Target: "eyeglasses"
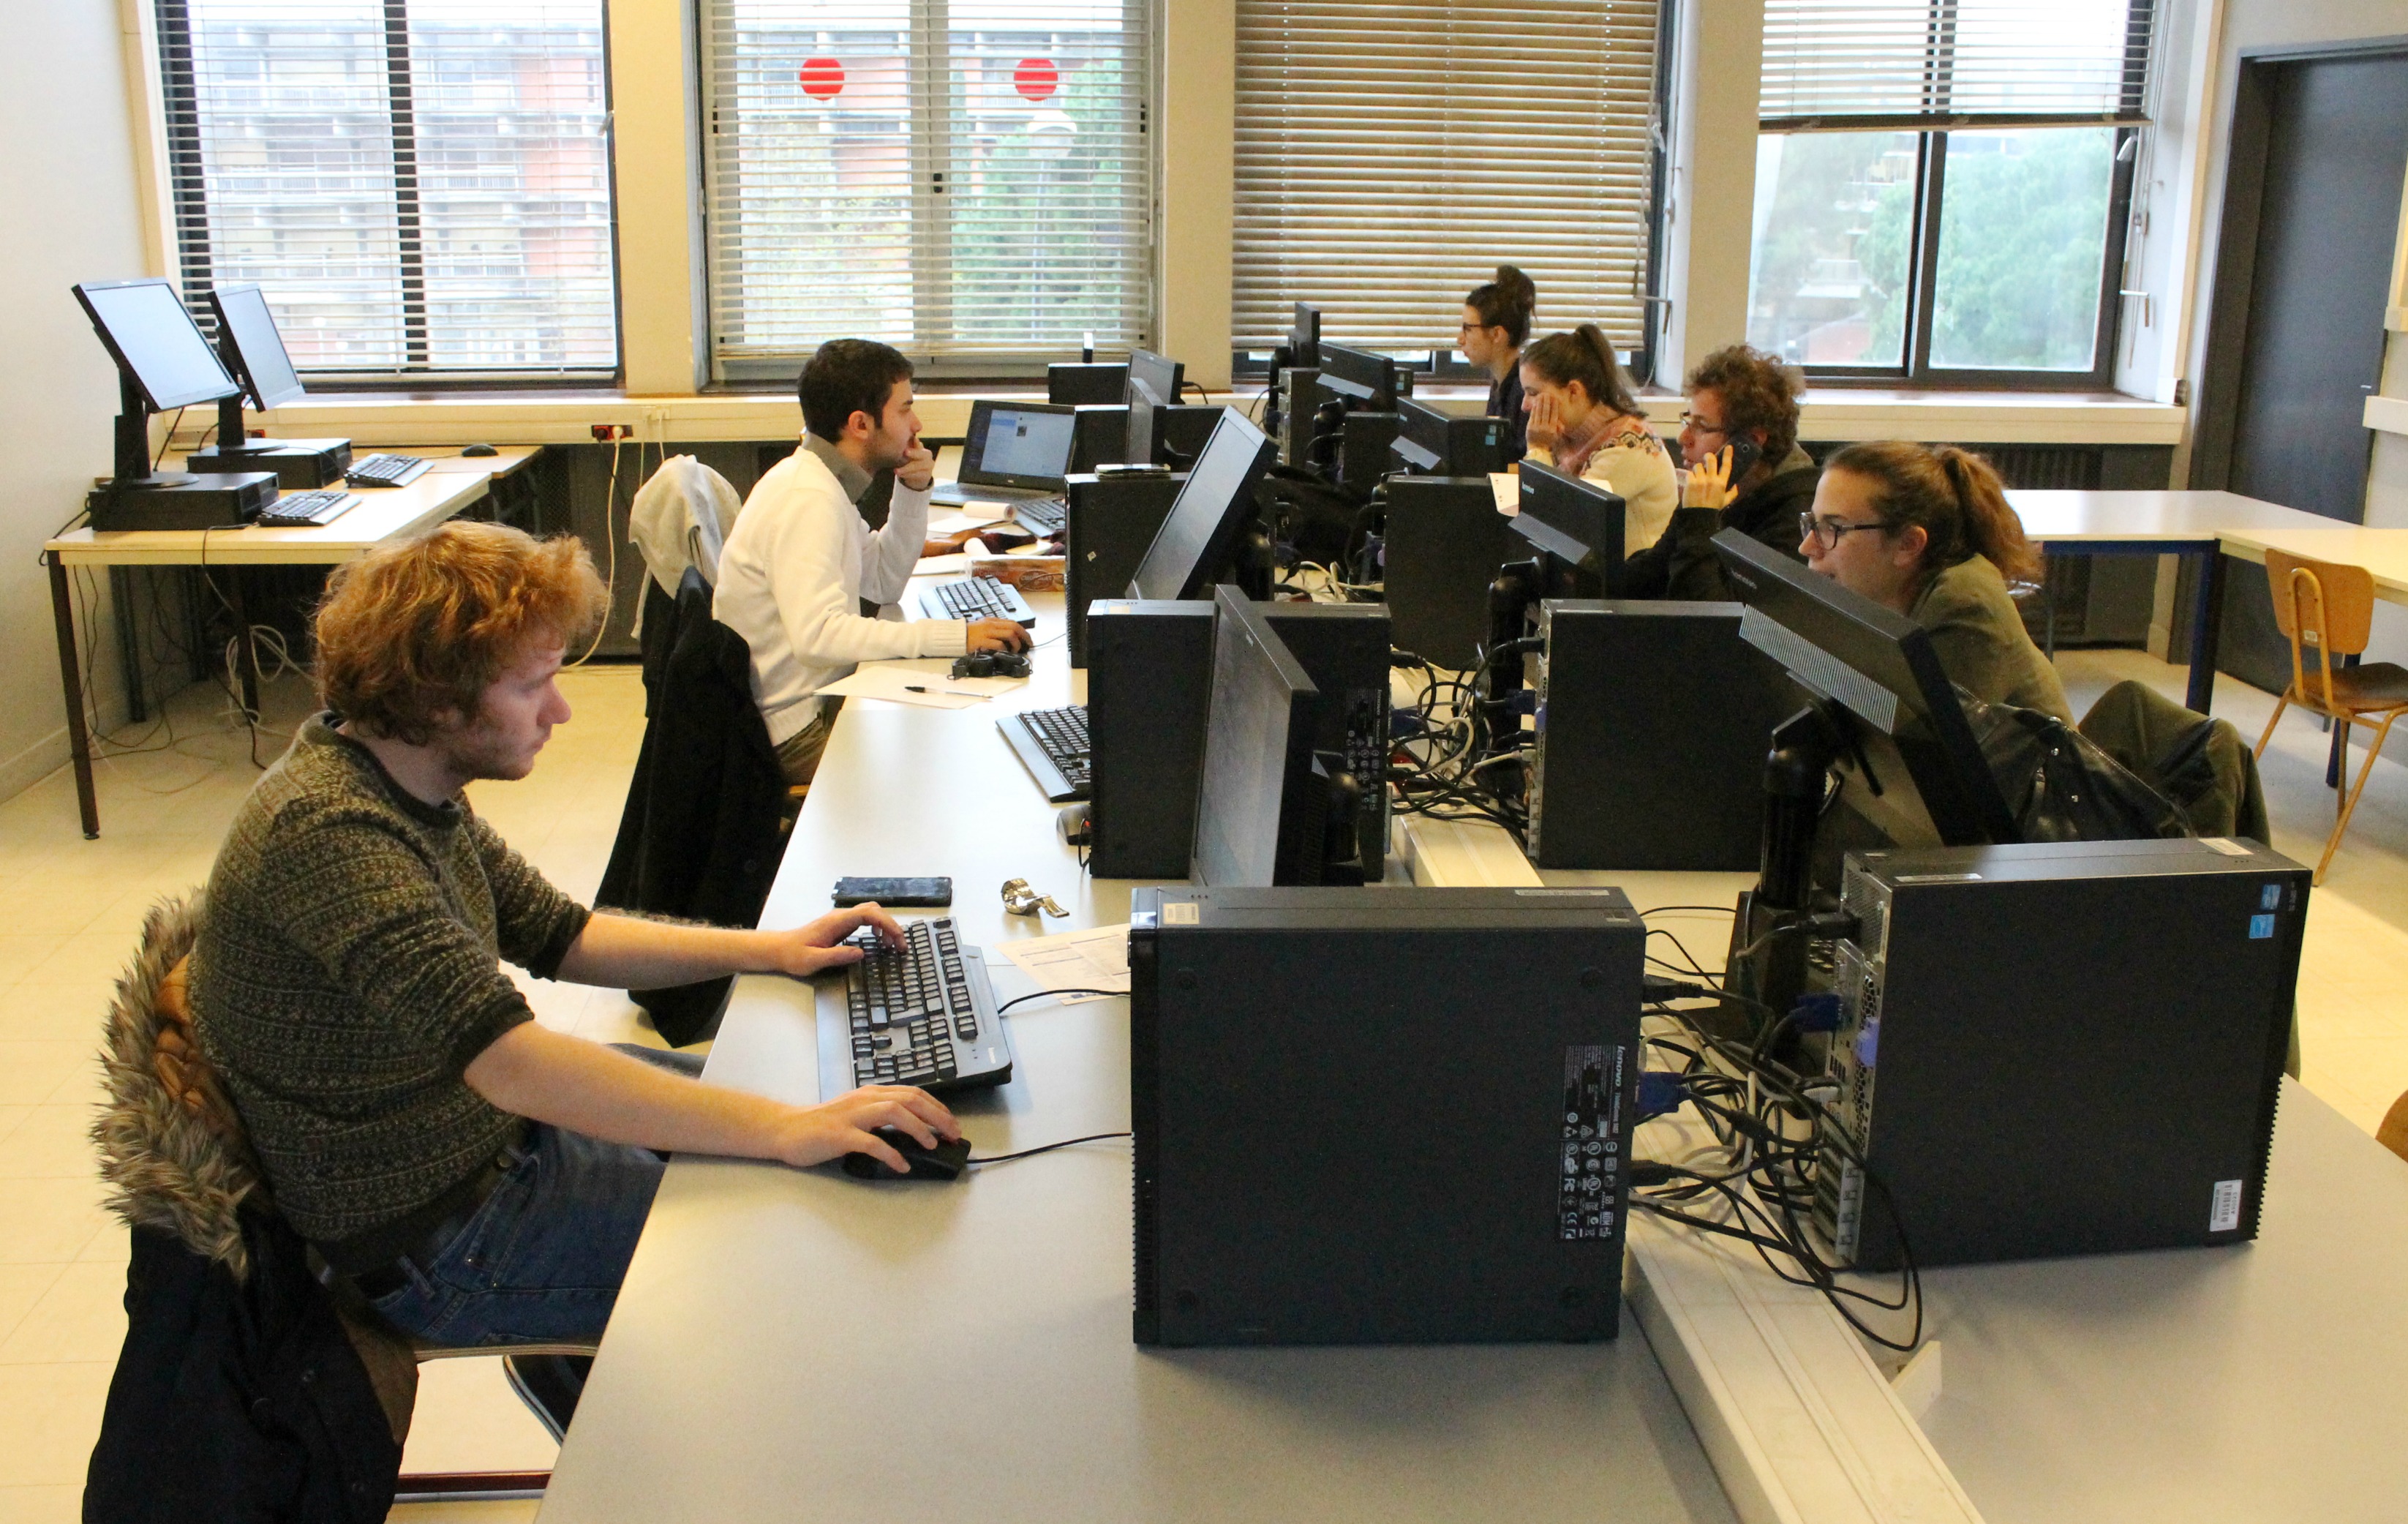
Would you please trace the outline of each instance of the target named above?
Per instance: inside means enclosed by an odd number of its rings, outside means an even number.
[[[1842,538],[1848,533],[1875,529],[1885,530],[1894,526],[1890,521],[1873,521],[1862,523],[1851,523],[1825,516],[1819,516],[1810,511],[1799,513],[1799,525],[1802,538],[1811,540],[1826,553],[1835,549]]]
[[[1684,428],[1703,434],[1726,436],[1730,432],[1727,427],[1714,424],[1708,420],[1693,413],[1684,412],[1679,420]]]

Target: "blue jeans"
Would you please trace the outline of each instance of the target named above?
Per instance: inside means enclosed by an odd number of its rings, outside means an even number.
[[[408,1333],[449,1347],[598,1340],[607,1323],[665,1167],[665,1156],[644,1147],[609,1143],[538,1122],[505,1175],[458,1234],[425,1264],[404,1258],[408,1282],[373,1302],[378,1313]],[[698,1073],[699,1058],[629,1046],[624,1050],[683,1073]]]

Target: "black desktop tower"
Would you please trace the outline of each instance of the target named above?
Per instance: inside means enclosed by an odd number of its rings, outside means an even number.
[[[1127,423],[1127,406],[1117,403],[1111,405],[1080,406],[1074,415],[1073,439],[1069,470],[1072,474],[1092,473],[1104,465],[1125,464],[1119,459],[1125,452]]]
[[[1089,666],[1084,611],[1097,598],[1121,598],[1166,518],[1184,480],[1182,475],[1074,475],[1068,480],[1065,550],[1065,608],[1070,665],[1075,668]]]
[[[1157,418],[1154,439],[1157,462],[1172,465],[1174,469],[1184,470],[1200,455],[1225,409],[1217,405],[1173,405],[1165,407]]]
[[[278,496],[277,478],[267,471],[220,474],[195,474],[180,483],[169,485],[122,484],[97,487],[87,495],[86,507],[93,530],[100,532],[240,528]]]
[[[1489,589],[1503,563],[1527,554],[1526,543],[1510,535],[1509,520],[1496,510],[1493,489],[1487,479],[1394,476],[1386,483],[1383,581],[1397,645],[1451,672],[1473,670],[1489,626]]]
[[[1808,700],[1776,663],[1739,637],[1742,605],[1731,602],[1548,601],[1541,605],[1536,743],[1529,792],[1531,857],[1543,868],[1636,870],[1745,870],[1759,866],[1766,763],[1773,729]]]
[[[1135,1341],[1145,1345],[1235,1345],[1596,1341],[1618,1333],[1628,1133],[1635,1112],[1643,928],[1619,890],[1232,889],[1140,888],[1131,903],[1131,1114],[1135,1157]]]
[[[1814,1218],[1843,1258],[1870,1271],[1899,1264],[1899,1225],[1920,1267],[2243,1242],[2257,1235],[2291,1018],[2310,872],[2257,842],[2187,839],[1903,850],[1849,855],[1842,897],[1860,928],[1835,950],[1843,1024],[1831,1037],[1828,1074],[1841,1092],[1835,1105],[1877,1186],[1832,1148],[1819,1161]]]
[[[1214,607],[1209,600],[1097,600],[1090,609],[1087,713],[1090,738],[1090,871],[1097,877],[1185,880],[1188,875],[1211,691]],[[1362,787],[1357,840],[1367,881],[1383,877],[1388,835],[1388,617],[1382,605],[1259,604],[1263,616],[1324,696],[1314,749],[1341,755]]]
[[[1128,369],[1126,363],[1052,363],[1047,367],[1048,402],[1054,404],[1108,404],[1121,402],[1125,396]]]
[[[274,472],[280,489],[298,492],[341,483],[353,457],[350,439],[256,439],[227,448],[211,444],[194,452],[187,458],[186,469],[197,472]]]
[[[1367,493],[1392,469],[1391,448],[1400,434],[1401,419],[1397,412],[1347,412],[1341,426],[1338,467],[1339,481],[1360,493]]]
[[[1090,607],[1085,624],[1088,645],[1087,716],[1090,742],[1090,872],[1094,877],[1182,881],[1188,877],[1212,678],[1213,609],[1212,602],[1098,598]]]

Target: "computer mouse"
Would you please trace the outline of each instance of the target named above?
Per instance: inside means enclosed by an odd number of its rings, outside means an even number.
[[[465,457],[490,457],[497,454],[497,451],[494,445],[483,443],[472,443],[463,448],[461,454]]]
[[[949,1142],[940,1140],[933,1149],[924,1147],[900,1129],[878,1128],[873,1133],[899,1152],[910,1166],[908,1176],[898,1174],[873,1155],[858,1152],[847,1154],[841,1161],[844,1172],[856,1178],[883,1180],[910,1179],[958,1180],[968,1168],[970,1147],[967,1140]]]

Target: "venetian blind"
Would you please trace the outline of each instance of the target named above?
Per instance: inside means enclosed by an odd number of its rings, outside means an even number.
[[[188,300],[197,306],[214,280],[258,281],[298,369],[316,372],[383,373],[612,371],[618,361],[601,0],[155,0],[180,268]]]
[[[1295,300],[1323,306],[1325,338],[1378,349],[1450,349],[1466,293],[1505,262],[1521,266],[1536,282],[1541,332],[1598,321],[1626,352],[1641,347],[1652,193],[1651,129],[1657,47],[1655,0],[1566,0],[1537,8],[1509,0],[1370,5],[1336,0],[1238,0],[1233,328],[1240,347],[1268,347],[1287,330]]]
[[[1766,0],[1759,118],[1766,131],[1896,129],[2135,122],[2144,120],[2147,68],[2155,7],[2152,0],[1878,0],[1831,4],[1829,0]]]
[[[1092,332],[1098,347],[1124,349],[1145,340],[1149,318],[1151,158],[1147,144],[1148,6],[1131,0],[704,0],[710,137],[707,164],[710,305],[715,365],[722,377],[791,376],[798,361],[831,337],[878,338],[939,368],[978,369],[1063,356]]]

